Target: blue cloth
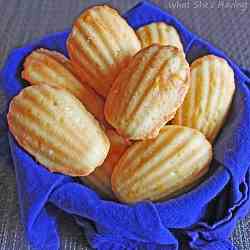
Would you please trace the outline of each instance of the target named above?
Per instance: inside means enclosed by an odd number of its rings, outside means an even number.
[[[228,239],[238,219],[246,214],[250,206],[249,192],[250,178],[249,168],[250,164],[250,81],[248,71],[242,69],[232,61],[222,52],[189,31],[175,18],[150,3],[142,2],[124,15],[132,27],[136,28],[154,21],[164,21],[176,27],[180,34],[188,58],[190,62],[199,56],[210,53],[223,57],[228,61],[234,70],[236,83],[236,92],[230,113],[227,122],[214,146],[214,159],[209,175],[203,183],[189,192],[178,197],[162,203],[141,202],[133,205],[126,205],[111,201],[102,200],[95,192],[83,185],[77,183],[76,179],[59,174],[52,174],[42,167],[24,150],[20,147],[8,131],[3,117],[0,122],[8,134],[11,153],[15,169],[22,223],[24,224],[29,241],[35,249],[52,250],[59,248],[59,240],[56,215],[59,208],[74,217],[77,223],[82,226],[89,242],[92,247],[101,250],[176,250],[181,248],[199,250],[227,250],[235,249]],[[7,97],[7,104],[23,87],[23,83],[20,78],[20,73],[24,59],[33,49],[41,47],[59,51],[67,55],[65,45],[69,31],[53,34],[42,40],[13,51],[9,56],[1,73],[1,84]],[[4,154],[6,147],[6,138],[2,137],[0,155]]]

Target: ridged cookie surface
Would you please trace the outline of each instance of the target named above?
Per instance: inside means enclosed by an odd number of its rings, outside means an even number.
[[[182,51],[183,51],[183,45],[182,45],[180,37],[177,31],[174,27],[163,22],[156,22],[140,27],[136,32],[136,33],[141,42],[142,47],[144,48],[149,46],[153,44],[157,44],[174,46],[178,48]]]
[[[128,149],[123,155],[115,167],[112,176],[112,188],[117,198],[121,201],[127,203],[132,203],[147,200],[156,201],[166,199],[181,192],[187,191],[192,186],[207,172],[212,156],[212,150],[211,145],[199,131],[190,128],[179,126],[167,125],[161,130],[159,136],[155,139],[137,142]]]
[[[88,111],[92,113],[99,121],[104,121],[103,108],[104,110],[104,102],[101,97],[96,94],[86,83],[81,81],[78,77],[72,66],[71,62],[63,55],[55,51],[51,51],[46,49],[41,48],[34,51],[29,55],[26,58],[23,66],[24,68],[22,72],[22,78],[28,81],[31,85],[40,84],[45,84],[53,86],[58,87],[64,88],[69,91],[75,96],[84,104]]]
[[[132,56],[141,48],[140,42],[134,31],[120,15],[117,11],[106,5],[91,7],[83,12],[75,21],[71,32],[67,41],[67,46],[70,57],[74,65],[82,74],[87,80],[90,85],[101,95],[105,97],[118,74],[123,67],[127,65]]]
[[[212,55],[208,55],[195,60],[191,65],[191,71],[190,88],[182,106],[177,112],[173,122],[175,124],[191,127],[199,130],[207,137],[210,142],[213,142],[224,123],[227,114],[230,107],[235,89],[234,72],[226,61],[222,58]]]
[[[157,45],[153,45],[143,49],[138,53],[134,57],[130,62],[127,68],[123,69],[117,78],[112,87],[106,100],[104,111],[106,119],[123,137],[136,140],[153,138],[157,136],[161,128],[174,116],[176,111],[182,103],[189,87],[189,65],[185,59],[184,54],[175,47]]]
[[[110,150],[107,157],[104,162],[100,167],[96,168],[94,172],[87,176],[79,178],[83,181],[82,182],[86,184],[95,190],[99,193],[104,197],[107,198],[114,198],[114,197],[111,186],[111,176],[115,165],[118,161],[122,155],[129,146],[131,143],[120,136],[113,130],[109,128],[106,132],[106,133],[110,141]]]
[[[33,85],[22,90],[19,95],[13,98],[10,104],[8,115],[7,114],[9,129],[19,144],[33,156],[40,163],[53,172],[58,172],[73,176],[83,176],[89,174],[98,166],[102,165],[109,151],[109,140],[95,119],[84,107],[78,99],[64,89],[60,89],[46,85]]]

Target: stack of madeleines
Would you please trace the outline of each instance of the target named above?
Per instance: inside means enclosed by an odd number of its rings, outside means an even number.
[[[53,172],[58,172],[72,176],[81,176],[81,180],[106,198],[113,199],[117,198],[120,202],[132,203],[144,200],[159,201],[165,200],[188,190],[201,181],[203,176],[207,173],[212,157],[212,144],[223,125],[235,91],[234,74],[228,63],[222,58],[212,55],[207,55],[197,59],[190,66],[186,60],[179,34],[174,27],[162,22],[148,24],[134,31],[117,11],[105,5],[88,8],[75,20],[72,30],[67,40],[69,59],[60,53],[42,48],[36,50],[26,57],[23,65],[22,78],[32,85],[25,88],[11,101],[8,114],[9,129],[18,143],[40,163]]]

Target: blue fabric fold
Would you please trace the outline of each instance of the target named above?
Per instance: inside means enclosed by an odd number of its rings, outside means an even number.
[[[159,203],[154,203],[146,201],[131,205],[127,205],[101,199],[93,190],[77,182],[77,180],[67,176],[48,172],[46,168],[37,163],[27,152],[18,145],[12,135],[8,132],[5,114],[1,115],[0,120],[1,131],[0,138],[0,157],[8,153],[7,146],[7,135],[15,170],[22,223],[24,224],[27,237],[34,249],[53,250],[59,249],[59,237],[57,229],[58,225],[55,211],[51,209],[51,205],[74,217],[77,224],[82,227],[91,246],[96,249],[103,250],[166,250],[191,249],[198,250],[231,250],[236,249],[228,239],[238,219],[242,218],[248,211],[250,207],[249,189],[250,181],[250,156],[249,152],[250,144],[250,76],[249,71],[242,69],[222,52],[203,39],[193,34],[174,17],[148,2],[142,2],[126,13],[125,17],[131,26],[135,29],[143,25],[156,21],[163,21],[176,27],[181,37],[187,58],[190,62],[199,56],[210,53],[223,57],[229,62],[235,72],[236,92],[230,114],[224,127],[214,145],[214,159],[209,173],[203,183],[186,193],[168,201]],[[52,34],[39,41],[33,43],[21,48],[13,50],[7,59],[0,75],[1,86],[5,92],[7,104],[24,86],[20,76],[23,60],[32,50],[41,47],[59,51],[67,56],[65,44],[69,31]]]

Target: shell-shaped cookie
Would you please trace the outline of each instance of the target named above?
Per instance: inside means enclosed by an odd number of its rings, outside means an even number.
[[[101,97],[96,94],[94,90],[89,87],[86,83],[79,80],[70,60],[65,57],[64,55],[57,52],[41,48],[34,51],[29,55],[26,58],[23,66],[24,68],[22,72],[22,78],[28,81],[31,85],[40,84],[45,84],[57,87],[65,88],[69,91],[81,101],[87,109],[90,112],[100,121],[104,122],[104,116],[103,112],[104,106],[104,102]]]
[[[127,68],[123,69],[117,78],[112,87],[106,100],[105,105],[104,112],[106,119],[123,137],[133,140],[155,138],[158,134],[160,129],[174,116],[176,111],[182,103],[189,87],[189,65],[185,59],[184,54],[175,47],[155,45],[142,49],[130,62]]]
[[[153,44],[157,44],[174,46],[183,51],[183,46],[179,35],[177,31],[174,27],[163,22],[156,22],[140,27],[136,32],[136,33],[141,42],[142,47],[144,48],[149,46]]]
[[[106,133],[110,141],[110,150],[107,157],[101,167],[96,168],[94,172],[87,176],[79,178],[83,181],[82,182],[86,184],[95,190],[99,193],[104,197],[106,198],[113,199],[114,197],[112,190],[111,183],[111,176],[115,165],[118,161],[122,155],[129,146],[131,143],[119,135],[113,130],[109,128],[106,132]]]
[[[80,101],[67,91],[47,85],[33,85],[22,90],[17,96],[13,98],[10,104],[8,115],[7,114],[9,129],[19,144],[33,156],[40,163],[53,172],[58,172],[73,176],[82,176],[87,175],[93,171],[98,166],[102,165],[108,153],[110,144],[108,138],[95,119],[85,108]]]
[[[74,65],[87,81],[99,94],[105,97],[118,74],[121,69],[126,66],[133,55],[139,51],[141,47],[140,42],[132,28],[127,23],[124,18],[119,15],[117,11],[106,5],[92,7],[86,10],[77,18],[73,25],[72,32],[71,32],[67,41],[67,46],[69,55]]]
[[[168,125],[162,129],[158,137],[154,139],[137,142],[128,149],[123,155],[114,169],[111,180],[112,184],[112,188],[116,196],[121,202],[132,203],[147,200],[155,201],[167,199],[175,195],[188,190],[201,179],[207,171],[212,157],[212,149],[211,145],[206,139],[203,134],[196,130],[189,128],[180,126]]]
[[[182,106],[177,112],[173,122],[175,124],[191,127],[199,130],[207,137],[210,142],[213,142],[224,123],[227,114],[235,91],[234,72],[226,61],[222,58],[212,55],[207,55],[194,61],[191,66],[190,88]]]

